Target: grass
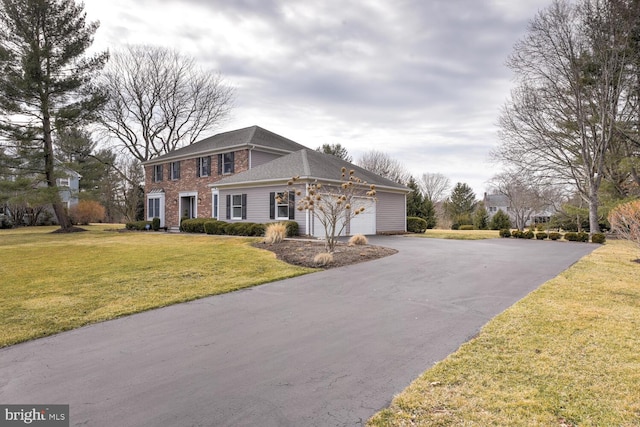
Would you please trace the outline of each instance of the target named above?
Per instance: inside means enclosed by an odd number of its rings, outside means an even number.
[[[457,240],[477,240],[499,238],[499,231],[495,230],[456,230],[434,229],[429,229],[423,234],[411,234],[411,236],[426,238],[452,239]]]
[[[51,234],[55,227],[26,228],[15,230],[0,230],[0,249],[3,255],[0,267],[0,343],[1,347],[133,313],[208,296],[224,293],[272,281],[304,274],[314,270],[296,267],[277,260],[271,252],[254,248],[249,244],[256,239],[156,233],[124,233],[105,231],[109,226],[87,226],[88,232],[65,234]]]
[[[427,371],[394,399],[390,407],[376,414],[369,422],[370,426],[640,426],[640,270],[640,265],[632,261],[640,255],[636,248],[626,242],[612,240],[489,322],[477,337],[464,345],[456,352]]]

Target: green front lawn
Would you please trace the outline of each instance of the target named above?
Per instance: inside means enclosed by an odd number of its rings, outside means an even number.
[[[249,244],[256,239],[143,232],[118,232],[108,225],[92,225],[87,232],[66,234],[51,234],[55,227],[26,228],[15,230],[0,230],[0,347],[5,346],[125,315],[207,296],[219,294],[307,273],[315,270],[296,267],[277,260],[271,252],[254,248]]]
[[[390,407],[380,412],[369,421],[370,426],[640,426],[640,264],[634,261],[640,254],[631,244],[612,240],[495,318],[484,327],[478,337],[465,344],[456,352],[427,371],[394,399]]]

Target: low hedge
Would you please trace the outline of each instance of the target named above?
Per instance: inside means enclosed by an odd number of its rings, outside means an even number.
[[[205,222],[212,220],[208,218],[193,218],[191,219],[183,219],[180,224],[180,231],[190,233],[205,233],[204,226]]]
[[[152,222],[150,221],[133,221],[135,222],[130,222],[125,224],[125,228],[128,230],[136,230],[141,231],[150,230],[152,227]]]
[[[505,238],[510,238],[512,235],[510,230],[508,229],[501,229],[499,232],[500,237]]]
[[[545,240],[548,236],[549,235],[545,232],[537,232],[535,236],[537,240]]]
[[[606,239],[606,235],[603,233],[594,233],[591,237],[591,239],[592,243],[603,244],[605,243]]]
[[[422,218],[416,217],[407,217],[406,221],[407,231],[413,233],[424,233],[427,228],[427,221]]]
[[[254,236],[264,236],[267,224],[248,222],[238,222],[230,223],[213,219],[205,219],[203,227],[205,234],[218,235]],[[299,229],[298,223],[294,221],[284,221],[287,231],[287,237],[292,237],[298,235]]]
[[[474,226],[472,225],[464,224],[466,225],[460,225],[458,229],[458,230],[465,231],[469,231],[474,230]]]
[[[559,240],[563,237],[562,236],[560,233],[556,232],[550,232],[548,235],[549,239],[553,241]]]

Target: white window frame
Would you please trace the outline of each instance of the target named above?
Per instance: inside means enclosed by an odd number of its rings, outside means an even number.
[[[169,175],[170,180],[178,180],[180,176],[180,161],[176,161],[174,162],[170,162],[169,165]]]
[[[232,220],[242,220],[242,207],[243,209],[242,200],[242,194],[232,194],[231,197],[231,204],[230,211],[231,209],[231,214],[230,216]],[[239,214],[237,217],[236,214],[236,208],[239,209]],[[236,198],[239,198],[239,204],[236,204]]]
[[[153,165],[153,182],[161,182],[163,179],[163,165],[161,164],[155,164],[157,165]]]
[[[285,192],[276,192],[275,197],[275,211],[274,215],[276,220],[289,220],[289,216],[290,212],[289,213],[290,205],[289,200],[285,196]],[[280,207],[286,207],[286,215],[282,216],[280,214]],[[283,201],[279,203],[277,198],[281,198]]]
[[[70,187],[70,185],[71,179],[68,177],[64,178],[59,178],[58,181],[58,187]]]
[[[209,156],[202,156],[204,157],[199,157],[197,161],[198,171],[198,176],[201,177],[207,177],[211,174],[209,174],[211,163],[211,157]],[[207,162],[204,161],[206,158]]]
[[[223,153],[221,157],[222,161],[222,163],[221,170],[223,175],[233,174],[233,169],[235,158],[234,153],[230,152],[228,153]],[[230,159],[225,158],[229,155]]]

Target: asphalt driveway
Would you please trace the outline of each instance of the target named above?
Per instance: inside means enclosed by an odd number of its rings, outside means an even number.
[[[400,253],[380,260],[335,269],[117,319],[0,350],[0,404],[70,404],[71,426],[360,426],[426,369],[449,354],[477,333],[487,321],[597,247],[590,244],[502,239],[478,241],[437,240],[401,237],[375,237],[372,242],[397,248]]]

